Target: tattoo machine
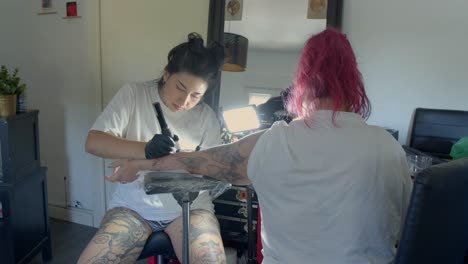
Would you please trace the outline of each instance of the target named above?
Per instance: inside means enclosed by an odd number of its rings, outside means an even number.
[[[168,127],[162,111],[161,106],[159,102],[155,103],[154,106],[157,114],[157,118],[161,129],[161,132],[162,134],[170,137],[176,142],[179,140],[178,136],[173,134]]]

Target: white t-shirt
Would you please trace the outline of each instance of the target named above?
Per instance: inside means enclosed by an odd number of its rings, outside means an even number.
[[[258,195],[262,216],[262,236],[264,259],[264,264],[279,263],[316,263],[320,264],[341,263],[370,263],[375,264],[392,263],[395,253],[394,246],[398,238],[408,203],[412,185],[403,149],[389,133],[381,128],[367,125],[359,115],[340,111],[336,117],[336,127],[332,122],[332,111],[317,111],[309,128],[302,120],[295,120],[288,125],[284,122],[277,122],[259,138],[248,161],[248,174]]]
[[[170,130],[179,137],[178,146],[182,151],[193,151],[199,144],[202,149],[221,144],[220,127],[213,110],[203,102],[188,111],[178,112],[172,112],[162,102],[159,96],[156,79],[151,81],[131,83],[123,86],[113,98],[99,117],[91,129],[111,133],[122,138],[145,142],[149,141],[156,133],[161,133],[155,109],[153,103],[160,102],[163,113]],[[172,194],[146,195],[143,189],[143,176],[141,172],[139,177],[135,182],[124,184],[118,184],[110,203],[110,208],[121,206],[129,208],[137,212],[144,218],[150,220],[171,220],[181,215],[181,207],[173,197]],[[191,205],[191,209],[205,209],[213,212],[213,205],[208,192],[201,192],[198,197]]]

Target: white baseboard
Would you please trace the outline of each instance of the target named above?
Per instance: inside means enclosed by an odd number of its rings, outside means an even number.
[[[76,208],[74,207],[65,207],[57,205],[49,204],[48,207],[49,213],[49,217],[60,219],[62,220],[80,224],[94,227],[94,219],[92,210]]]

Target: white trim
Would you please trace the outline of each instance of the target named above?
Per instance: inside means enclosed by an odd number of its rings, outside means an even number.
[[[97,49],[90,59],[94,59],[94,63],[96,75],[94,76],[93,85],[96,89],[96,96],[99,97],[100,111],[102,111],[104,107],[103,98],[102,73],[102,53],[101,14],[101,0],[93,2],[95,3],[88,5],[89,9],[88,12],[94,14],[95,20],[91,23],[90,21],[90,31],[93,36],[89,38],[94,41],[89,45],[96,45]],[[106,195],[104,175],[104,161],[102,158],[100,161],[102,168],[96,176],[94,184],[93,197],[93,211],[94,227],[99,227],[101,219],[102,219],[106,211]]]
[[[50,217],[59,219],[71,222],[94,227],[94,219],[92,210],[76,208],[72,207],[64,207],[57,205],[49,204],[48,207]]]

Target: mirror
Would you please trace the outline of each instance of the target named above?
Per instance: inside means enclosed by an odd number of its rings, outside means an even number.
[[[290,86],[301,50],[304,43],[310,36],[324,30],[328,24],[339,28],[342,4],[340,0],[294,0],[290,1],[278,0],[257,0],[253,1],[245,0],[225,0],[223,11],[226,19],[223,24],[224,32],[237,34],[248,38],[247,63],[246,70],[242,72],[235,72],[223,71],[220,82],[219,107],[225,110],[241,107],[252,104],[260,104],[272,97],[279,96],[281,91]],[[324,7],[328,11],[324,12],[328,18],[308,19],[308,12],[313,7],[315,11]],[[233,15],[233,9],[238,11]]]

